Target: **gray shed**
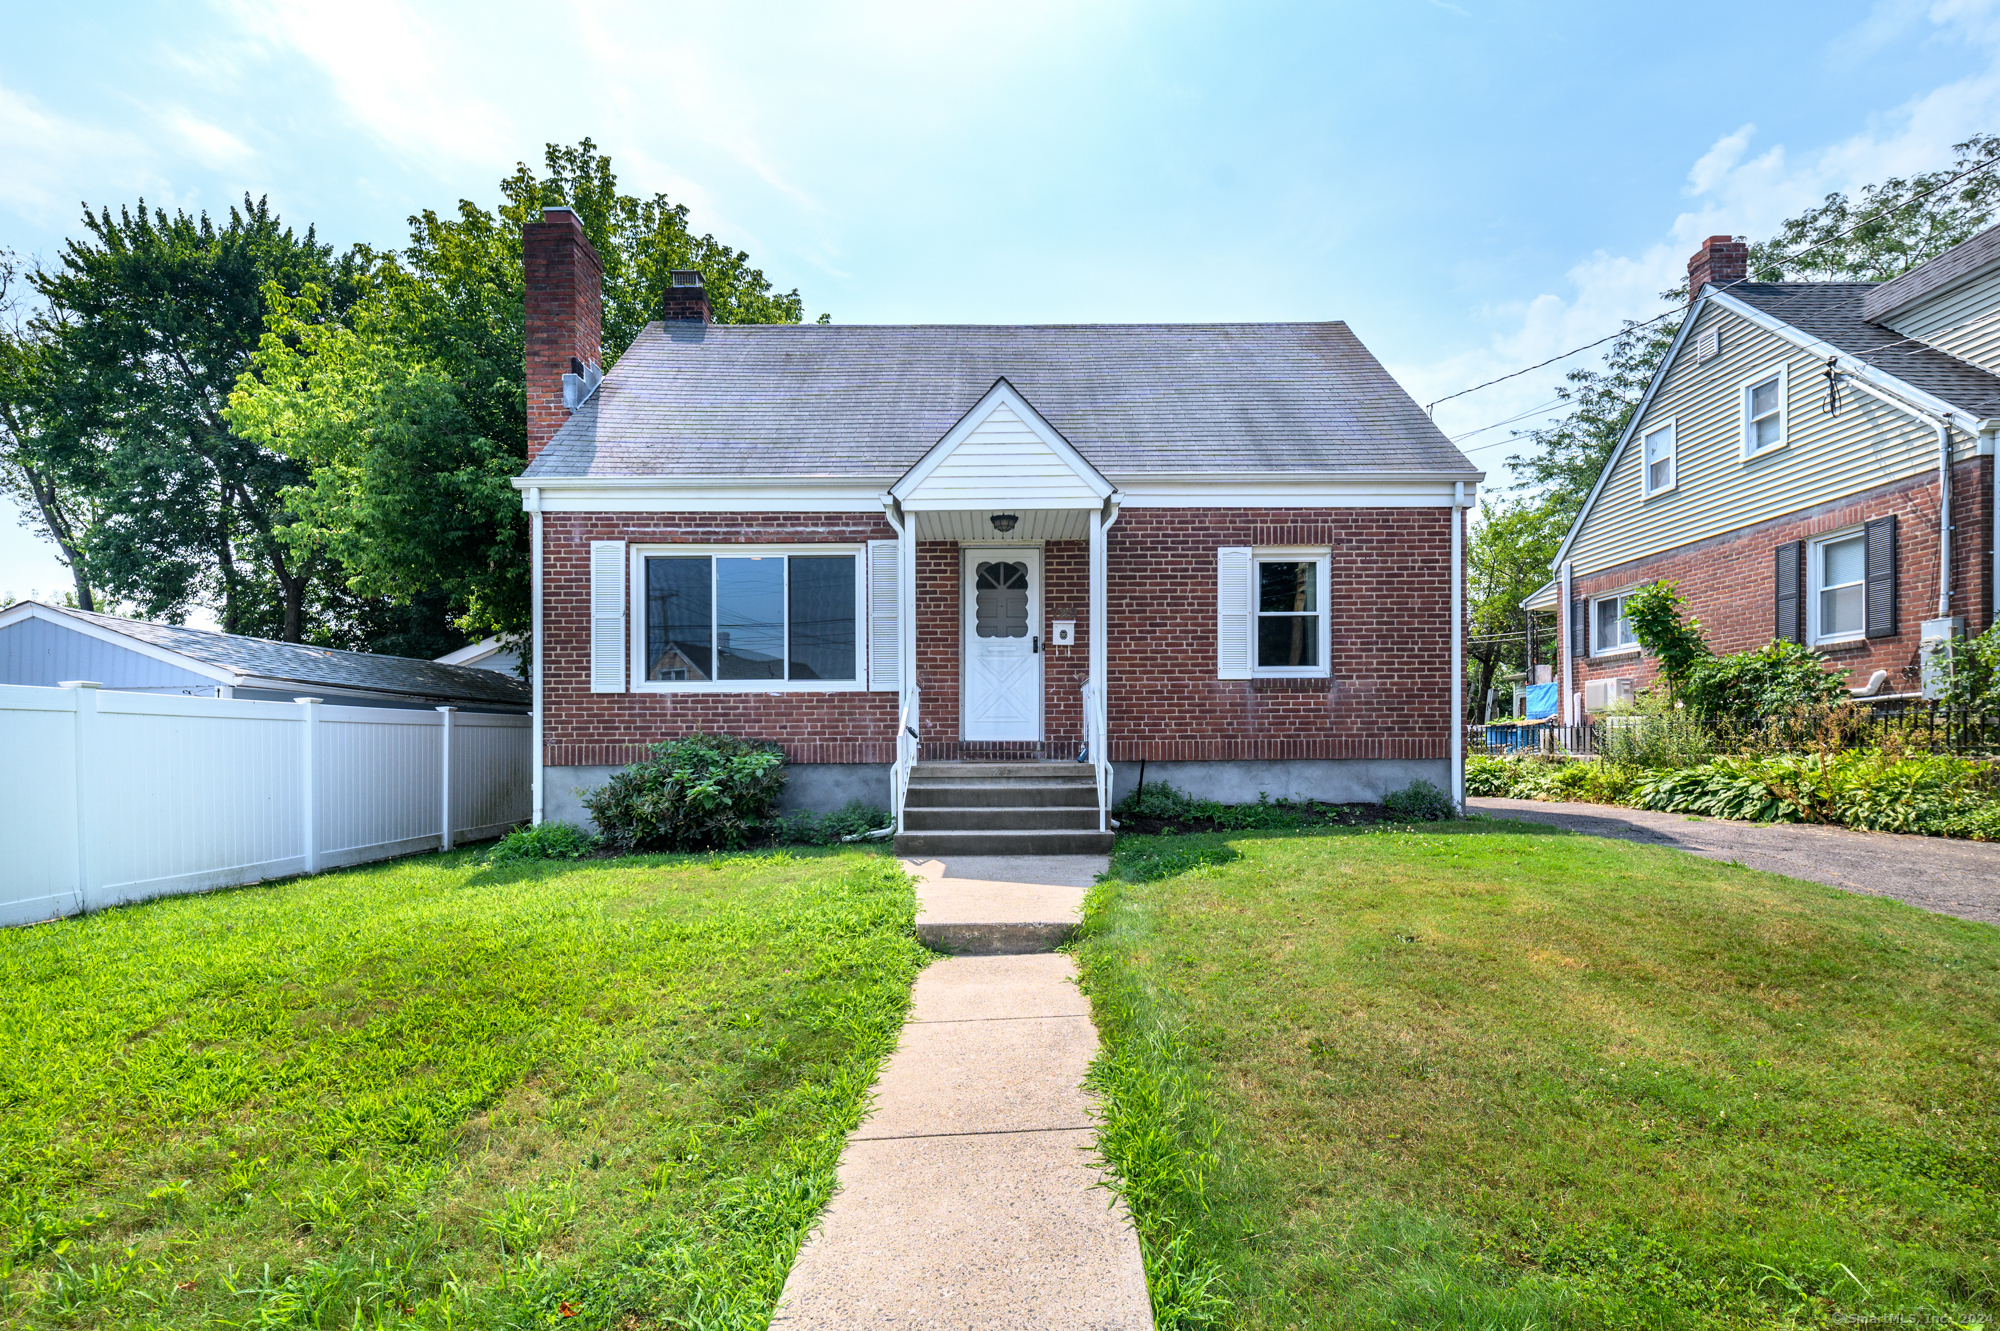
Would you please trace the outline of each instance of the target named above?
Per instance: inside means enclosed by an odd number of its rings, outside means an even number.
[[[527,681],[494,671],[425,660],[338,650],[79,611],[30,601],[0,609],[0,684],[53,687],[66,680],[93,680],[110,690],[283,701],[307,694],[340,705],[427,709],[447,704],[468,712],[527,713],[531,700]]]

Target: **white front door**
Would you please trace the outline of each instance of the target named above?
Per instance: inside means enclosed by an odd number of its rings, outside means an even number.
[[[1042,738],[1041,551],[1037,547],[963,548],[961,597],[963,658],[962,739],[969,741],[1038,741]]]

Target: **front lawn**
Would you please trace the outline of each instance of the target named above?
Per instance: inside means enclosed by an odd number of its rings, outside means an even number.
[[[1105,1145],[1138,1214],[1163,1327],[1212,1321],[1249,1327],[1751,1327],[1904,1316],[1942,1326],[1990,1323],[2000,1297],[2000,930],[1687,855],[1519,824],[1476,820],[1450,825],[1283,836],[1126,838],[1090,904],[1079,956],[1107,1050],[1093,1076],[1110,1109]]]
[[[764,1327],[803,1232],[831,1189],[836,1158],[880,1059],[892,1047],[923,952],[914,940],[912,885],[890,858],[852,851],[480,867],[473,855],[430,856],[270,886],[168,900],[0,935],[0,1321],[19,1326]]]

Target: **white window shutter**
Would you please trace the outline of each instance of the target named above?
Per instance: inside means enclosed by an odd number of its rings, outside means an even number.
[[[592,541],[591,545],[590,672],[592,693],[617,693],[626,691],[625,638],[625,543],[620,541]]]
[[[900,692],[901,636],[899,629],[899,541],[877,540],[868,542],[867,575],[868,638],[868,688],[872,691]]]
[[[1248,679],[1252,673],[1253,630],[1252,593],[1253,551],[1251,547],[1221,547],[1218,551],[1218,614],[1217,631],[1218,677],[1225,679]]]

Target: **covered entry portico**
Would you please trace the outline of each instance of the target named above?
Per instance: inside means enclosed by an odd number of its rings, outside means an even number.
[[[1110,786],[1105,707],[1106,533],[1117,517],[1120,497],[1115,487],[1003,378],[883,496],[886,517],[897,534],[896,608],[900,712],[893,792],[899,832],[912,769],[918,761],[1076,759],[1082,752],[1097,780],[1099,831]],[[919,681],[956,678],[956,696],[924,698]],[[1073,627],[1073,643],[1053,643],[1058,623]],[[1051,711],[1081,720],[1052,732]],[[1070,667],[1050,671],[1052,646]],[[1073,662],[1083,656],[1080,685]]]

